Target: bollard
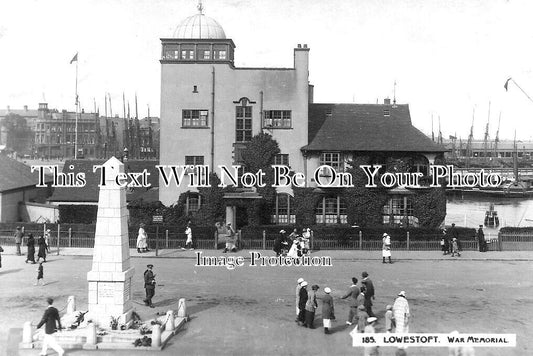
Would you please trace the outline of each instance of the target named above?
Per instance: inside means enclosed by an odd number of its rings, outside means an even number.
[[[165,243],[167,250],[169,247],[169,233],[168,228],[165,232],[165,237],[166,245]]]
[[[407,232],[407,251],[411,250],[410,249],[410,234],[408,230]]]
[[[178,304],[178,317],[187,318],[187,310],[186,305],[185,298],[180,298]]]
[[[33,340],[32,335],[32,328],[31,323],[30,321],[26,321],[23,326],[22,343],[25,344],[32,344]]]
[[[265,250],[266,250],[266,232],[267,231],[263,230],[263,236],[262,245],[263,243],[262,249]]]
[[[215,243],[214,248],[217,249],[218,249],[218,228],[217,231],[215,231],[214,235],[215,239]]]
[[[68,246],[71,247],[72,247],[72,228],[69,227],[68,234]]]
[[[60,253],[59,249],[60,247],[60,224],[57,224],[57,253],[58,257]]]
[[[159,325],[157,324],[152,326],[152,347],[160,347],[161,345],[161,329]]]
[[[174,313],[172,310],[168,310],[166,314],[166,319],[165,330],[170,332],[174,330],[175,328],[175,318]]]
[[[362,237],[362,231],[359,231],[359,249],[362,250],[363,250]]]
[[[86,343],[87,346],[92,347],[90,346],[95,346],[97,342],[96,331],[96,326],[93,322],[89,322],[87,326]]]
[[[75,296],[69,296],[67,300],[67,312],[66,310],[67,315],[75,312],[76,310],[76,305]]]

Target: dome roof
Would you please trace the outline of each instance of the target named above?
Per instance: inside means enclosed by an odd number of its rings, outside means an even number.
[[[174,32],[173,37],[181,39],[226,39],[225,33],[222,27],[215,20],[200,13],[193,16],[188,17],[179,24]]]

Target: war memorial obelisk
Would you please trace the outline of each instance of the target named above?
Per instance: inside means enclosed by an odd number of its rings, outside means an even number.
[[[105,185],[100,186],[92,268],[87,274],[88,286],[88,318],[92,320],[101,328],[110,328],[111,317],[119,319],[119,324],[127,325],[130,321],[133,308],[131,283],[134,272],[134,268],[130,266],[130,262],[127,217],[126,189],[115,182],[117,175],[124,172],[124,164],[114,157],[103,164],[105,171]]]

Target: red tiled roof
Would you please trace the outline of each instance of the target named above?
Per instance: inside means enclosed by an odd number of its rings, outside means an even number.
[[[303,151],[385,151],[408,152],[443,152],[447,150],[435,143],[412,125],[408,105],[364,104],[309,104],[309,145],[302,147]]]

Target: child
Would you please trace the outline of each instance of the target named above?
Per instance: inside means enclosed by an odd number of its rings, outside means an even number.
[[[386,333],[392,333],[394,325],[394,322],[392,310],[392,305],[387,305],[386,308],[385,319]]]
[[[192,229],[191,228],[189,223],[186,228],[185,233],[187,237],[186,244],[186,248],[188,248],[190,250],[194,250],[193,245]]]
[[[364,331],[366,324],[367,320],[369,317],[366,311],[366,309],[364,305],[359,305],[358,310],[358,332],[360,333],[364,333]]]
[[[39,265],[37,269],[38,274],[37,277],[37,281],[35,285],[41,284],[41,286],[43,286],[45,285],[44,280],[44,274],[43,261],[39,262]]]
[[[458,257],[460,257],[459,248],[458,242],[456,238],[453,238],[452,245],[452,256],[453,258],[456,253]]]

